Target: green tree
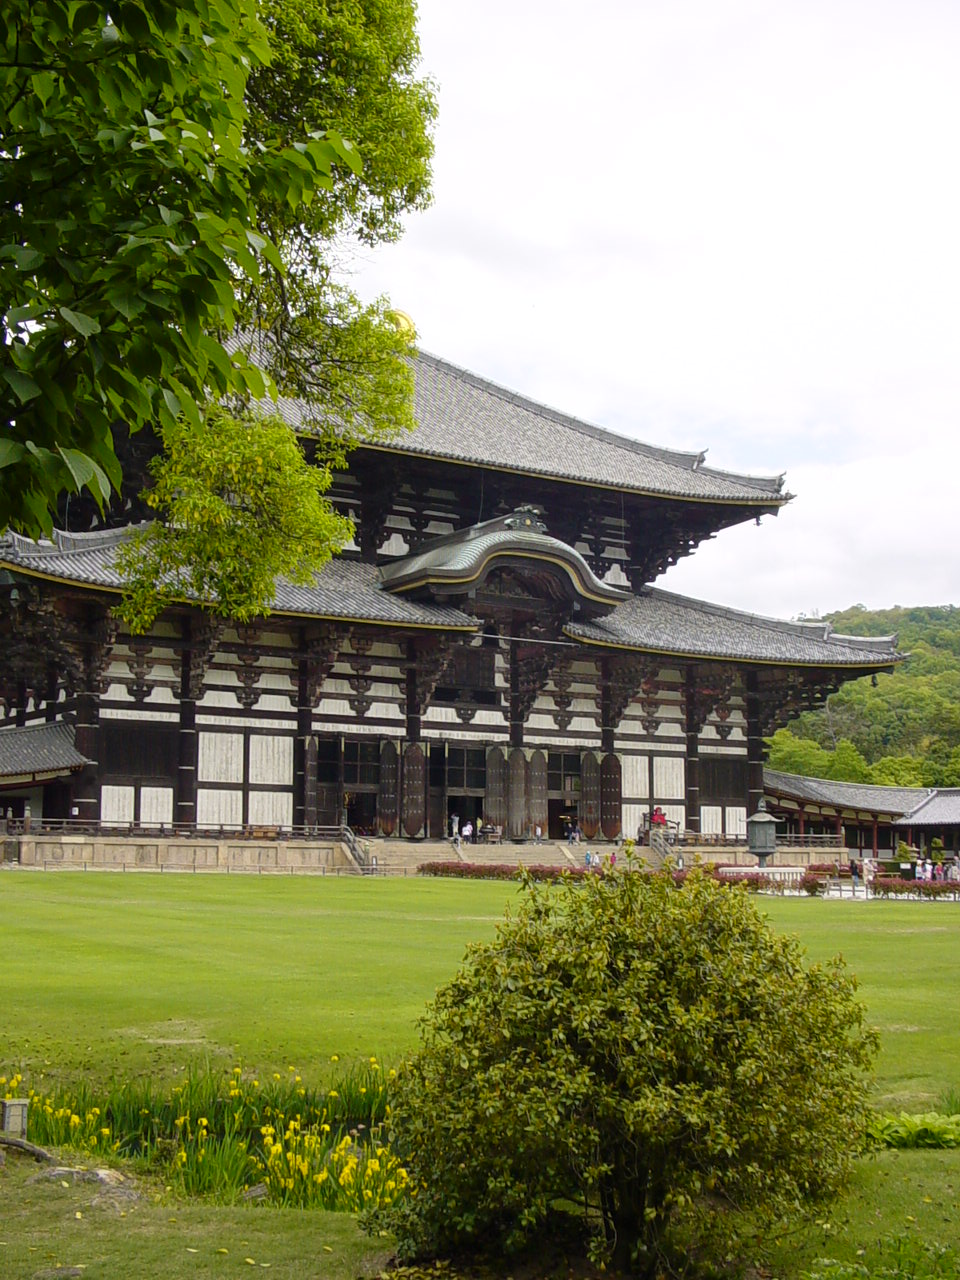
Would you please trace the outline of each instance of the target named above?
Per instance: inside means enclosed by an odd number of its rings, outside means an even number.
[[[551,1237],[559,1205],[581,1206],[598,1250],[646,1276],[728,1254],[743,1210],[769,1215],[794,1212],[833,1190],[846,1173],[866,1119],[864,1077],[877,1047],[842,963],[805,967],[797,940],[774,934],[744,893],[694,871],[679,888],[667,874],[645,876],[630,868],[545,888],[526,882],[518,912],[499,926],[494,942],[471,947],[458,975],[439,991],[422,1024],[420,1050],[401,1071],[391,1119],[392,1139],[409,1170],[418,1194],[369,1224],[396,1230],[402,1256],[425,1256],[486,1247],[509,1250]]]
[[[291,429],[279,419],[260,416],[234,416],[217,407],[209,407],[199,432],[182,418],[164,431],[164,450],[151,464],[154,482],[145,497],[161,517],[121,547],[118,566],[127,588],[119,614],[135,633],[148,630],[165,603],[186,598],[208,601],[213,612],[241,622],[269,614],[278,575],[297,583],[309,583],[318,567],[351,536],[352,523],[331,510],[322,497],[330,483],[330,468],[308,464]]]
[[[0,12],[0,249],[4,342],[0,349],[0,529],[9,525],[33,535],[50,528],[60,491],[88,487],[102,503],[120,480],[112,431],[118,420],[134,430],[150,422],[168,431],[181,415],[198,430],[206,398],[263,396],[264,380],[237,351],[229,356],[215,335],[230,332],[238,316],[238,287],[258,285],[267,267],[279,277],[284,267],[277,249],[257,227],[259,204],[286,199],[294,211],[323,188],[333,189],[335,173],[360,167],[354,150],[334,133],[260,148],[244,146],[247,113],[244,98],[249,71],[268,62],[269,44],[252,0],[124,0],[119,4],[10,0]]]

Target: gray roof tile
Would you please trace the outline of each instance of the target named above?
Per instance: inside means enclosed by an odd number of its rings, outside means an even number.
[[[326,565],[312,586],[297,586],[284,581],[278,582],[272,609],[276,613],[393,624],[402,626],[474,630],[477,621],[458,609],[399,598],[379,588],[377,567],[336,556]],[[55,530],[51,541],[34,542],[13,533],[0,538],[0,563],[64,581],[119,591],[121,580],[114,566],[116,548],[128,535],[128,530],[119,529],[72,535]]]
[[[782,491],[783,476],[755,477],[704,467],[704,454],[655,447],[592,425],[535,402],[426,353],[414,354],[416,428],[378,446],[395,452],[485,466],[660,496],[777,508],[791,497]],[[292,426],[305,428],[309,415],[302,401],[283,396],[278,403],[264,402],[264,408],[277,413]]]
[[[573,637],[603,645],[666,654],[790,665],[860,667],[873,671],[897,662],[896,636],[864,638],[835,634],[827,623],[786,622],[739,611],[650,588],[620,604],[608,617],[593,622],[568,625],[567,632]]]
[[[764,768],[764,786],[767,793],[799,800],[839,807],[893,815],[905,814],[932,795],[931,789],[885,786],[811,778]]]
[[[63,773],[80,768],[91,762],[75,749],[75,729],[73,723],[61,722],[21,727],[0,729],[0,778],[11,778],[48,773]]]

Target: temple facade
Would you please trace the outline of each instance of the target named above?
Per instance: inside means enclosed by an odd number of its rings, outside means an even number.
[[[0,542],[2,617],[0,764],[1,805],[18,817],[28,806],[35,819],[213,831],[263,827],[294,834],[344,823],[359,833],[418,838],[448,835],[452,820],[499,828],[508,839],[560,835],[574,822],[589,840],[635,836],[656,806],[680,831],[740,835],[763,794],[763,740],[797,711],[818,704],[844,680],[891,668],[898,658],[894,638],[842,637],[823,623],[780,622],[672,594],[655,584],[668,567],[728,526],[776,513],[788,499],[781,480],[715,471],[697,454],[654,448],[562,415],[425,354],[415,357],[417,427],[409,436],[356,449],[330,496],[356,523],[355,541],[306,588],[278,582],[272,613],[254,626],[226,626],[195,602],[170,607],[147,636],[127,635],[112,613],[121,586],[113,563],[131,512],[95,527],[77,502],[71,527],[37,543],[9,533]],[[286,399],[279,408],[290,424],[303,429],[301,405]]]

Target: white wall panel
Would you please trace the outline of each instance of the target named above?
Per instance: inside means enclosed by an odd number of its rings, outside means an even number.
[[[197,789],[197,823],[201,826],[229,826],[240,827],[242,823],[242,794],[238,791],[224,791],[202,788]]]
[[[726,835],[745,837],[747,833],[746,820],[746,808],[742,806],[730,806],[725,809]]]
[[[702,805],[700,809],[700,825],[701,833],[705,835],[718,835],[722,833],[723,813],[722,806]]]
[[[293,781],[293,739],[289,737],[258,735],[250,735],[250,782],[283,786],[291,786]]]
[[[252,825],[291,826],[293,819],[293,798],[291,792],[251,792],[249,798],[249,820]]]
[[[684,758],[680,756],[656,756],[654,760],[654,796],[655,800],[674,799],[682,799],[685,793]]]
[[[682,805],[663,805],[662,809],[668,822],[675,823],[681,832],[685,829],[685,807]]]
[[[648,811],[647,805],[625,804],[622,807],[622,830],[624,837],[636,840],[645,815]]]
[[[151,787],[143,786],[140,793],[140,825],[156,825],[171,824],[173,820],[173,809],[174,793],[172,787]]]
[[[240,783],[243,779],[243,736],[239,734],[219,734],[200,732],[198,747],[198,780],[202,782],[229,782]]]
[[[125,786],[109,785],[105,784],[101,788],[101,822],[106,823],[132,823],[134,819],[134,786]]]
[[[622,782],[621,791],[623,796],[633,799],[647,799],[649,795],[649,761],[647,755],[623,755],[621,759],[622,775]],[[630,829],[624,821],[624,829],[629,833]]]

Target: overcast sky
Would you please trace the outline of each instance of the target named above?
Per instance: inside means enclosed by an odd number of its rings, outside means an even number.
[[[960,7],[955,0],[658,0],[483,0],[419,0],[423,71],[437,81],[439,101],[433,208],[410,219],[404,240],[355,260],[353,285],[365,298],[383,293],[414,318],[422,348],[560,410],[650,443],[707,451],[710,466],[785,477],[796,500],[775,517],[723,533],[661,579],[660,586],[785,618],[863,603],[869,607],[960,602],[960,521],[956,492],[960,465]]]

